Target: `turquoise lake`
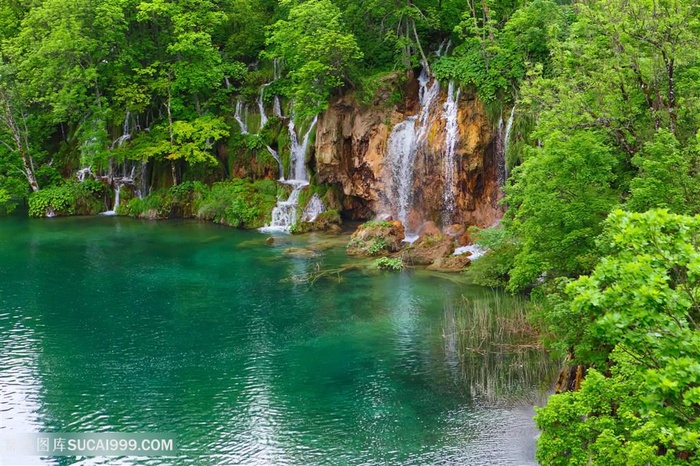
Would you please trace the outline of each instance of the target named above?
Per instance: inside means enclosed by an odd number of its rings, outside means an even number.
[[[343,246],[348,239],[320,235],[280,236],[270,245],[263,234],[189,221],[149,222],[117,217],[32,219],[0,217],[0,433],[57,432],[168,432],[174,434],[179,451],[174,457],[66,458],[27,458],[27,464],[70,465],[532,465],[537,431],[532,420],[533,404],[543,404],[558,367],[542,350],[469,351],[462,325],[470,320],[470,306],[507,308],[513,300],[491,290],[467,285],[461,277],[415,269],[397,273],[375,270],[370,261],[347,258]],[[310,248],[301,255],[289,254],[289,247]]]

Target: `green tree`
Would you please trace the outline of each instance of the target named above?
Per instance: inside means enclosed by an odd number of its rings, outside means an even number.
[[[271,57],[282,59],[286,66],[288,76],[294,84],[293,95],[297,112],[302,117],[314,116],[327,107],[331,92],[341,87],[350,74],[351,68],[362,56],[354,36],[345,29],[340,9],[329,0],[313,0],[297,3],[290,0],[286,0],[281,3],[290,7],[288,18],[277,22],[270,29],[270,33],[267,41],[268,49],[266,54]]]
[[[17,173],[22,173],[33,191],[39,191],[39,186],[35,173],[34,161],[30,144],[29,128],[27,122],[28,117],[26,103],[17,86],[14,74],[9,66],[5,65],[0,68],[0,142],[7,152],[7,157],[4,164],[0,165],[4,170],[3,178],[13,179]],[[10,197],[6,187],[2,186],[7,201]]]
[[[542,148],[530,148],[526,153],[524,163],[513,173],[520,181],[508,189],[508,200],[511,204],[512,219],[507,225],[520,241],[520,248],[516,256],[509,286],[514,290],[524,288],[534,283],[541,277],[574,276],[591,270],[598,257],[595,250],[595,239],[602,230],[602,222],[618,200],[613,187],[616,167],[619,162],[604,135],[590,131],[578,131],[567,135],[557,132],[544,136]]]
[[[610,254],[600,261],[592,273],[567,284],[564,298],[549,315],[550,329],[560,336],[559,345],[570,350],[576,364],[587,364],[591,368],[579,392],[553,395],[546,407],[539,410],[535,420],[543,432],[538,444],[538,459],[543,465],[689,464],[700,459],[700,264],[700,218],[671,214],[663,209],[643,213],[613,212],[607,222],[603,241]]]
[[[657,133],[652,141],[646,143],[642,151],[632,159],[632,163],[639,168],[639,173],[630,183],[630,198],[626,206],[631,210],[644,211],[653,208],[664,208],[676,213],[693,215],[700,213],[700,160],[696,141],[683,148],[675,136],[663,129]]]
[[[633,210],[662,205],[682,211],[682,201],[669,199],[678,195],[687,200],[693,199],[695,172],[693,151],[679,148],[693,142],[698,129],[699,93],[695,81],[700,68],[700,6],[692,0],[594,0],[575,4],[576,20],[549,43],[552,53],[551,71],[543,63],[536,64],[529,72],[518,103],[519,113],[538,122],[532,137],[539,147],[528,151],[522,169],[514,172],[513,184],[507,198],[516,236],[522,243],[511,278],[511,288],[516,289],[531,285],[540,277],[573,276],[590,271],[599,254],[594,239],[601,230],[601,222],[613,207],[631,198]],[[587,148],[561,146],[561,135],[586,141]],[[684,173],[682,179],[664,172]],[[660,198],[651,200],[652,190],[656,190]],[[681,153],[689,157],[686,161],[679,158]],[[546,193],[538,186],[547,186]]]

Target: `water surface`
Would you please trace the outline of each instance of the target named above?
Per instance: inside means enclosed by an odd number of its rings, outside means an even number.
[[[554,368],[540,351],[510,353],[465,353],[459,323],[462,297],[485,305],[503,299],[489,290],[468,286],[453,277],[421,271],[381,272],[346,257],[339,242],[321,236],[285,237],[267,246],[264,235],[201,223],[180,221],[148,222],[122,218],[80,218],[32,220],[8,216],[0,219],[0,432],[174,432],[180,451],[176,458],[34,458],[36,464],[251,465],[323,465],[532,464],[536,431],[531,420],[533,403],[541,402]],[[297,257],[283,254],[292,245],[317,249],[314,257]],[[350,264],[361,267],[308,282],[316,273]]]

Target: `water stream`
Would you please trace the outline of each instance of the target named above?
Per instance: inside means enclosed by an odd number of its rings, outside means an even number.
[[[456,155],[455,150],[459,135],[457,119],[458,115],[458,104],[460,93],[459,87],[455,90],[454,82],[450,81],[448,86],[447,99],[444,105],[442,117],[445,121],[445,151],[443,159],[444,175],[443,210],[443,225],[448,225],[452,223],[452,219],[455,213],[456,206],[455,202],[456,180],[456,171],[458,162]]]
[[[407,220],[412,207],[414,187],[414,177],[415,161],[417,153],[426,143],[427,134],[435,114],[433,107],[439,95],[439,82],[431,78],[424,68],[419,77],[419,110],[417,115],[413,116],[394,126],[388,140],[387,147],[385,176],[387,187],[385,203],[385,208],[392,217],[401,221],[406,227],[406,240],[410,242],[418,237],[416,232],[411,230]]]
[[[306,169],[306,154],[308,150],[311,135],[317,123],[317,118],[315,116],[303,137],[300,144],[296,131],[294,119],[292,116],[288,123],[288,129],[290,137],[290,172],[289,179],[280,181],[291,186],[292,190],[289,196],[285,199],[279,199],[271,214],[271,223],[259,229],[260,231],[268,233],[289,232],[292,227],[297,223],[298,217],[298,201],[301,190],[309,185],[309,178]],[[282,166],[279,157],[275,157],[280,164],[280,171],[282,172]]]

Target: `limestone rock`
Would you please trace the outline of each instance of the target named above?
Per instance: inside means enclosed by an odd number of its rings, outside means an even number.
[[[471,260],[468,254],[463,254],[461,255],[453,255],[446,257],[439,257],[430,265],[426,268],[433,270],[444,272],[459,272],[465,269],[471,264]]]
[[[451,256],[455,248],[453,239],[441,234],[430,236],[426,235],[421,237],[409,247],[404,250],[403,256],[404,262],[414,265],[429,265],[434,263],[437,259]]]
[[[423,222],[440,220],[461,225],[489,226],[502,216],[502,209],[498,204],[501,194],[498,182],[498,164],[496,160],[496,125],[487,117],[484,105],[475,95],[463,91],[457,105],[458,139],[455,148],[456,159],[454,192],[455,196],[455,211],[445,219],[444,208],[445,177],[444,172],[445,136],[445,120],[442,116],[443,106],[447,98],[445,89],[441,89],[440,94],[428,117],[429,124],[425,139],[417,149],[414,164],[412,209],[406,220],[407,231],[415,231]],[[332,103],[319,118],[316,136],[315,157],[315,172],[319,182],[340,185],[344,194],[342,207],[344,216],[355,219],[373,218],[386,211],[385,196],[388,165],[385,161],[389,137],[393,126],[415,116],[419,110],[417,78],[411,77],[404,86],[404,100],[393,105],[387,105],[389,91],[383,89],[371,105],[361,105],[347,94]]]
[[[372,221],[361,225],[353,234],[347,248],[347,255],[368,256],[375,256],[386,255],[400,250],[402,246],[402,241],[405,236],[405,232],[403,224],[398,221]]]
[[[419,237],[428,236],[439,236],[441,233],[440,229],[437,226],[434,221],[428,221],[423,224],[418,231]]]

